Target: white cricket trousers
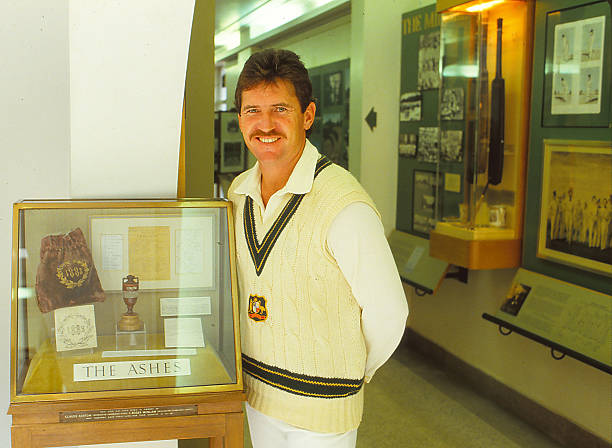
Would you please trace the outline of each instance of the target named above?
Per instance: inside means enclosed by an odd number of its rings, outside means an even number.
[[[253,448],[355,448],[356,444],[357,429],[352,430],[345,433],[319,433],[295,427],[279,420],[268,416],[254,409],[247,403],[245,402],[251,440]]]

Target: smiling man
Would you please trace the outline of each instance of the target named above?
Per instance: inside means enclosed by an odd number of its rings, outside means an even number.
[[[265,50],[252,56],[246,63],[238,81],[235,98],[240,127],[247,146],[257,160],[256,165],[236,178],[229,189],[229,198],[234,204],[244,376],[248,402],[246,406],[253,447],[354,448],[363,409],[363,386],[391,355],[401,340],[408,312],[405,296],[377,211],[371,199],[351,174],[322,156],[306,138],[316,112],[308,73],[298,56],[287,50]]]

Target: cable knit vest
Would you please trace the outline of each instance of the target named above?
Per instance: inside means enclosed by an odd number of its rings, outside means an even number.
[[[365,342],[361,330],[361,310],[336,262],[326,246],[327,231],[337,214],[351,202],[364,202],[376,209],[368,194],[347,171],[323,157],[318,161],[312,190],[304,195],[294,195],[265,236],[257,233],[262,224],[254,217],[252,199],[243,195],[236,195],[230,187],[229,196],[234,205],[240,300],[240,323],[242,342],[244,377],[249,404],[264,414],[312,431],[334,433],[344,432],[359,427],[363,409],[363,381],[366,356]]]

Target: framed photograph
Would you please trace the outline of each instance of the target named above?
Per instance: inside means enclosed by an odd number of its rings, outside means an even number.
[[[415,170],[413,181],[413,205],[412,228],[413,232],[427,236],[435,226],[438,214],[440,196],[437,192],[441,182],[441,179],[436,172]]]
[[[538,235],[537,256],[549,260],[612,277],[612,142],[544,140],[541,207]]]
[[[419,127],[418,138],[417,160],[428,162],[436,162],[439,160],[440,142],[440,127]]]
[[[443,89],[440,107],[440,120],[463,120],[464,116],[464,92],[463,88],[449,88],[447,89]]]
[[[220,173],[236,173],[245,170],[247,150],[239,127],[237,115],[235,112],[224,112],[218,112],[219,116],[219,152],[218,157]]]
[[[422,96],[421,92],[409,92],[401,95],[400,100],[400,121],[417,121],[421,120]]]
[[[399,155],[402,157],[415,158],[417,153],[417,149],[418,135],[414,133],[401,133],[399,136]]]
[[[545,79],[543,114],[543,125],[552,127],[565,126],[607,127],[610,117],[610,85],[604,82],[610,75],[610,15],[608,3],[604,1],[548,13],[546,22]]]
[[[463,130],[441,130],[440,157],[442,161],[459,162],[463,160]]]

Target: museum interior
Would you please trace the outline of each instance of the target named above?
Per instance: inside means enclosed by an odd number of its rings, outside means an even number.
[[[317,111],[309,141],[334,163],[348,169],[375,202],[411,310],[400,346],[364,387],[365,405],[356,447],[477,448],[604,448],[612,445],[612,13],[608,0],[30,0],[0,3],[2,154],[0,201],[0,285],[11,298],[0,305],[0,327],[4,328],[0,446],[19,448],[55,446],[121,448],[252,447],[244,412],[233,216],[227,193],[233,178],[256,163],[243,141],[234,104],[235,87],[245,61],[260,50],[277,47],[297,52],[309,72]]]

